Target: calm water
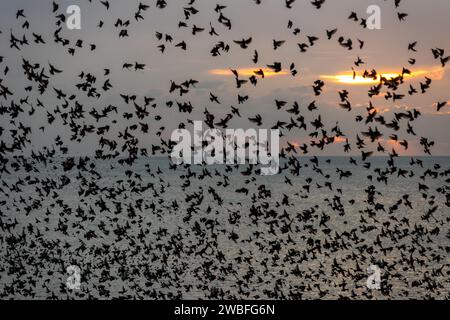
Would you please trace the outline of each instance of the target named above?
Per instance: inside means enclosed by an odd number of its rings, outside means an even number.
[[[410,158],[396,158],[396,167],[406,170],[405,177],[399,177],[397,172],[387,173],[388,183],[377,181],[378,173],[387,169],[386,158],[372,158],[369,169],[349,163],[349,157],[319,158],[321,174],[314,170],[310,158],[299,159],[302,166],[297,176],[286,170],[275,176],[241,175],[247,165],[226,173],[223,166],[193,167],[171,170],[165,158],[141,159],[132,166],[121,166],[115,161],[96,161],[80,170],[75,167],[64,173],[59,159],[50,164],[34,163],[29,173],[22,169],[1,174],[0,295],[5,298],[108,298],[113,297],[136,298],[322,298],[327,299],[343,297],[384,299],[391,298],[448,298],[450,286],[449,174],[450,157],[421,158],[424,167],[410,164]],[[366,288],[367,267],[374,264],[381,268],[382,290],[370,290]],[[78,265],[81,270],[81,290],[70,291],[66,287],[68,265]],[[350,177],[340,179],[337,169],[353,173]],[[372,202],[367,193],[371,185],[375,191]],[[436,173],[436,177],[421,177],[427,171]],[[428,187],[426,194],[418,189],[419,183]],[[426,212],[436,206],[436,210],[427,217]],[[211,175],[201,176],[205,168]]]

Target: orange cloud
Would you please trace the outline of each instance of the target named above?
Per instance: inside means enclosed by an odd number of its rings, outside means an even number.
[[[334,143],[345,143],[347,139],[347,138],[339,136],[335,136],[334,139]]]
[[[272,70],[268,68],[244,68],[240,69],[236,69],[236,70],[240,76],[250,76],[255,75],[256,77],[255,71],[259,71],[261,69],[263,70],[265,77],[283,76],[289,74],[289,72],[285,71],[281,71],[277,73]],[[214,75],[229,76],[234,76],[231,70],[229,69],[212,69],[214,70],[209,70],[209,73]]]
[[[366,78],[360,75],[353,76],[353,72],[349,73],[344,73],[333,75],[321,75],[321,78],[329,80],[333,82],[338,83],[357,85],[374,85],[380,83],[380,76],[389,79],[398,77],[400,74],[394,72],[389,71],[385,72],[381,72],[375,79],[366,77]],[[431,69],[424,68],[424,69],[414,71],[410,74],[404,74],[404,80],[410,80],[417,77],[421,76],[430,78],[434,80],[442,80],[445,74],[445,70],[441,68],[437,68]]]
[[[339,74],[337,75],[322,75],[321,78],[329,80],[332,80],[332,82],[339,83],[354,84],[352,85],[378,84],[381,78],[377,77],[377,79],[367,78],[358,75],[354,77],[353,78],[353,74]],[[388,79],[393,78],[398,76],[398,74],[390,73],[383,73],[382,76]]]

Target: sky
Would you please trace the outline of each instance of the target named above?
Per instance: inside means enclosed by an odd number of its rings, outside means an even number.
[[[450,0],[403,0],[397,10],[393,0],[327,0],[321,10],[316,10],[309,1],[297,0],[289,10],[281,0],[262,0],[261,5],[256,5],[254,0],[197,0],[193,5],[199,12],[187,19],[188,28],[178,28],[178,22],[184,20],[183,8],[189,7],[188,1],[169,1],[165,9],[156,8],[155,1],[141,0],[151,7],[143,14],[144,20],[137,22],[133,17],[140,1],[110,1],[109,11],[98,1],[58,1],[60,14],[71,4],[79,5],[81,10],[81,30],[69,30],[63,25],[61,35],[73,42],[82,38],[84,45],[72,56],[67,53],[67,48],[53,42],[53,33],[56,27],[51,1],[12,1],[0,0],[0,55],[5,59],[0,65],[0,71],[9,66],[10,70],[6,76],[2,74],[0,78],[14,93],[13,99],[16,103],[27,96],[33,104],[37,98],[44,102],[46,110],[38,109],[33,117],[21,115],[18,120],[33,128],[32,143],[26,151],[54,145],[54,139],[58,134],[69,145],[71,153],[89,155],[98,145],[99,136],[92,134],[79,143],[70,141],[70,131],[59,118],[43,132],[37,128],[46,125],[46,111],[52,112],[61,102],[52,89],[41,97],[35,91],[27,92],[23,89],[30,84],[23,75],[22,58],[46,67],[49,63],[64,71],[51,79],[49,87],[54,87],[77,96],[87,112],[93,109],[100,110],[111,103],[119,108],[117,121],[107,136],[113,139],[127,126],[140,121],[126,121],[120,116],[124,112],[133,112],[133,107],[124,103],[119,94],[133,94],[155,98],[156,108],[148,108],[150,116],[144,120],[150,125],[152,134],[140,134],[141,147],[147,147],[160,141],[153,133],[164,127],[162,136],[167,138],[180,122],[202,120],[205,108],[216,115],[217,120],[224,118],[232,106],[238,106],[237,95],[249,95],[249,101],[240,107],[242,118],[233,118],[229,128],[248,128],[252,126],[248,118],[260,113],[264,120],[263,128],[271,128],[278,120],[289,122],[289,116],[285,111],[297,100],[308,123],[320,114],[328,132],[338,122],[341,129],[353,143],[358,132],[365,131],[369,126],[354,121],[358,114],[365,115],[369,100],[386,119],[393,118],[394,113],[417,109],[423,115],[413,123],[417,136],[408,135],[404,128],[395,134],[411,143],[407,151],[388,138],[391,132],[375,123],[385,134],[382,142],[388,149],[393,148],[402,155],[423,155],[418,139],[423,136],[435,141],[433,155],[450,155],[450,107],[446,106],[437,113],[436,102],[450,101],[450,73],[432,55],[431,48],[442,48],[450,55],[450,39],[448,35],[448,20],[450,9]],[[375,69],[381,73],[398,73],[406,66],[414,73],[398,91],[407,97],[394,103],[381,95],[370,99],[366,92],[374,83],[360,83],[351,79],[353,66],[359,75],[365,70]],[[248,84],[237,90],[230,68],[238,70],[242,77],[276,61],[282,62],[284,72],[258,80],[256,88]],[[113,88],[103,93],[100,99],[86,97],[73,86],[81,81],[77,76],[82,72],[96,75],[99,87],[109,77]],[[381,7],[381,30],[367,30],[347,18],[353,10],[361,18],[367,17],[366,8],[375,4]],[[196,87],[182,97],[169,92],[171,82],[180,83],[190,79],[198,80]],[[340,37],[364,40],[364,48],[350,51],[340,47],[336,39]],[[419,94],[409,97],[407,91],[410,84],[417,88],[426,76],[434,80],[426,95]],[[304,131],[286,132],[282,141],[297,144],[307,143],[310,139]],[[10,32],[17,36],[27,35],[30,44],[19,51],[9,47]],[[176,107],[166,108],[168,100],[193,103],[194,110],[191,114],[179,113]],[[130,21],[129,37],[119,39],[114,23],[119,18]],[[348,90],[353,109],[350,113],[340,108],[338,90]],[[233,22],[230,31],[217,21],[219,14],[213,10],[217,3],[228,6],[221,12]],[[312,149],[317,155],[343,155],[343,141],[338,141],[322,152]],[[156,46],[165,42],[156,40],[155,32],[173,35],[173,44],[167,43],[163,55]],[[230,51],[214,58],[209,52],[220,40],[230,45]],[[316,36],[320,40],[304,54],[300,52],[297,43],[307,42],[306,36]],[[313,82],[319,79],[325,81],[324,92],[316,98],[312,89]],[[128,71],[121,68],[125,62],[146,64],[144,70]],[[250,37],[254,39],[247,50],[243,50],[232,41]],[[25,19],[15,17],[18,9],[23,9],[30,26],[30,30],[23,30],[21,26]],[[46,44],[41,46],[33,43],[31,32],[43,35]],[[99,126],[109,123],[112,119],[102,120],[98,124],[87,115],[84,123]],[[1,115],[0,126],[6,129],[11,127],[9,116]],[[302,31],[295,36],[287,27],[289,19]],[[319,109],[315,114],[304,110],[313,99]],[[327,40],[325,30],[339,29],[333,40]],[[288,66],[294,62],[299,74],[295,78],[290,75]],[[276,110],[275,99],[288,102],[284,110]],[[192,25],[205,28],[205,32],[192,36]],[[273,39],[287,41],[279,49],[273,50]],[[174,47],[180,40],[188,43],[186,52]],[[397,12],[409,13],[405,22],[399,22]],[[210,92],[219,97],[221,105],[210,102]],[[211,22],[219,36],[211,36],[207,33]],[[255,48],[259,54],[258,65],[251,62]],[[353,63],[359,56],[366,64],[356,68]],[[417,52],[408,51],[408,44],[416,41]],[[91,52],[87,46],[94,42],[98,48]],[[8,105],[11,101],[0,98],[0,105]],[[111,74],[105,78],[102,71],[110,68]],[[407,65],[410,58],[417,59],[414,66]],[[340,81],[342,75],[350,76],[350,81]],[[9,141],[6,130],[1,139]],[[97,28],[100,20],[105,24],[102,28]],[[158,115],[163,118],[159,122],[153,118]],[[354,146],[352,153],[359,154]]]

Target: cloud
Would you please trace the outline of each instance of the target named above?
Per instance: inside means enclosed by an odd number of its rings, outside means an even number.
[[[261,69],[264,73],[264,75],[266,78],[278,76],[284,76],[289,74],[289,72],[285,71],[275,72],[268,68],[242,68],[240,69],[236,69],[239,75],[245,76],[249,76],[256,75],[255,72],[259,71]],[[227,76],[234,76],[231,70],[232,69],[212,69],[214,70],[209,70],[209,73],[214,75]]]

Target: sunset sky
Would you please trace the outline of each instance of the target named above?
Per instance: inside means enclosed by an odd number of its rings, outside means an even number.
[[[177,22],[185,18],[180,5],[169,4],[165,10],[156,9],[153,1],[142,1],[152,6],[144,14],[146,20],[136,23],[134,19],[135,6],[129,6],[128,1],[112,1],[108,11],[97,1],[59,1],[62,9],[73,3],[80,5],[82,17],[82,30],[63,30],[62,34],[73,41],[83,39],[84,46],[73,57],[67,54],[67,49],[53,43],[53,35],[55,19],[51,12],[51,1],[2,1],[0,16],[0,55],[5,58],[0,70],[8,63],[11,69],[5,82],[14,92],[17,101],[27,95],[35,99],[37,94],[24,92],[26,82],[21,68],[22,58],[45,65],[49,62],[65,71],[53,78],[50,86],[76,93],[77,75],[82,72],[94,74],[98,78],[99,86],[104,82],[103,69],[110,68],[112,89],[97,100],[81,99],[87,112],[110,104],[118,106],[121,114],[131,107],[124,104],[119,95],[125,93],[156,98],[157,109],[148,108],[152,115],[147,121],[155,131],[164,126],[164,136],[168,137],[182,120],[202,120],[205,108],[216,115],[217,120],[226,117],[231,105],[238,107],[237,95],[249,95],[249,101],[240,107],[242,118],[234,118],[230,123],[231,128],[250,128],[248,118],[260,113],[264,120],[263,128],[271,128],[278,120],[288,122],[290,115],[276,109],[275,99],[287,101],[287,109],[297,100],[308,124],[320,113],[328,132],[337,122],[352,143],[357,132],[365,131],[369,126],[355,122],[355,115],[365,115],[370,100],[366,91],[377,82],[360,77],[364,71],[374,69],[388,77],[401,73],[404,66],[412,71],[412,76],[405,76],[405,83],[398,92],[406,95],[404,99],[394,102],[384,99],[385,87],[380,95],[371,99],[373,104],[386,119],[393,119],[393,113],[417,108],[423,116],[413,123],[417,136],[406,135],[406,121],[397,135],[411,143],[407,152],[387,139],[392,132],[376,123],[371,124],[385,133],[383,144],[389,149],[394,146],[401,155],[423,155],[418,139],[423,135],[437,142],[433,150],[434,155],[450,155],[450,105],[437,112],[435,103],[450,100],[450,73],[433,58],[431,48],[443,48],[447,57],[450,53],[449,23],[450,1],[440,0],[425,1],[421,0],[403,0],[399,9],[395,8],[392,0],[328,0],[321,10],[317,10],[306,0],[297,0],[290,11],[281,0],[264,0],[257,6],[253,0],[224,0],[216,2],[228,6],[222,13],[231,19],[233,27],[230,31],[216,21],[219,15],[214,11],[216,1],[198,0],[193,4],[200,12],[189,19],[189,23],[206,29],[193,37],[191,28],[179,28]],[[43,34],[46,45],[31,44],[20,52],[9,48],[9,27],[15,35],[22,35],[21,22],[15,19],[15,12],[23,7],[30,23],[30,31]],[[34,127],[33,148],[51,144],[55,136],[70,137],[70,132],[58,123],[44,132],[36,130],[47,121],[44,112],[29,124]],[[366,8],[373,3],[381,7],[382,30],[363,29],[358,23],[347,19],[352,10],[360,17],[367,17]],[[243,80],[261,68],[265,70],[266,78],[259,78],[257,87],[248,84],[237,90],[230,68],[237,70]],[[171,80],[180,83],[190,79],[200,81],[185,97],[169,93]],[[180,114],[175,106],[171,109],[164,107],[167,100],[192,102],[195,111],[191,114]],[[81,143],[74,143],[72,153],[89,154],[98,139],[94,134]],[[118,38],[118,30],[113,25],[117,18],[130,19],[129,38]],[[311,140],[304,131],[287,132],[283,139],[300,145]],[[426,95],[418,94],[410,97],[407,92],[411,83],[418,91],[426,76],[434,80]],[[338,90],[348,90],[353,109],[350,113],[340,108]],[[173,44],[167,43],[164,55],[156,47],[162,43],[155,38],[155,31],[174,36]],[[231,45],[229,52],[213,58],[209,52],[219,40]],[[307,35],[319,37],[317,43],[305,53],[300,52],[297,43],[307,42]],[[343,155],[343,138],[325,150],[324,155]],[[53,110],[60,103],[52,90],[41,100]],[[339,36],[353,39],[355,48],[350,52],[336,42]],[[125,62],[146,64],[144,71],[128,71],[121,68]],[[319,79],[325,82],[323,94],[316,98],[312,89],[313,82]],[[232,41],[250,37],[254,40],[245,51]],[[283,71],[277,74],[268,72],[267,66],[276,61],[282,63]],[[149,133],[140,139],[144,144],[159,143],[159,138]],[[319,109],[317,113],[309,113],[306,108],[314,99]],[[289,20],[302,31],[294,36],[287,26]],[[187,51],[175,48],[174,44],[184,40],[187,44]],[[291,63],[295,63],[298,75],[293,78],[288,70]],[[338,29],[332,40],[327,40],[325,30]],[[208,34],[210,21],[220,35],[216,37]],[[273,39],[286,41],[279,49],[273,50]],[[409,14],[405,22],[398,21],[397,12],[405,12]],[[220,105],[209,101],[210,92],[219,97]],[[251,62],[255,48],[259,54],[258,65]],[[417,41],[416,52],[408,51],[408,44]],[[357,68],[353,63],[359,57],[366,63]],[[365,40],[364,48],[359,50],[356,39]],[[7,129],[9,120],[0,119],[0,125]],[[96,43],[97,49],[92,52],[88,48],[89,43]],[[116,130],[124,130],[119,116]],[[417,59],[414,66],[407,64],[410,58]],[[163,120],[157,123],[153,118],[160,114]],[[101,19],[105,23],[103,28],[96,27]],[[352,66],[358,74],[353,80]],[[354,146],[353,154],[359,154]],[[94,121],[88,116],[86,122]]]

